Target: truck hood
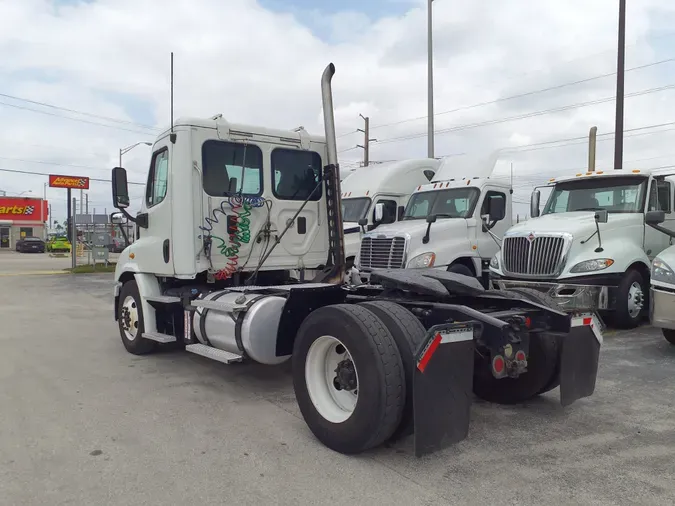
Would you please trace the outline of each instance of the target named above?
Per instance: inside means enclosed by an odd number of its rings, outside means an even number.
[[[594,215],[593,211],[576,211],[578,212],[557,213],[540,216],[515,225],[510,228],[506,235],[526,235],[532,232],[546,233],[551,232],[567,232],[574,236],[589,235],[596,231]],[[615,230],[642,223],[642,214],[636,213],[609,213],[608,222],[599,224],[601,234]]]
[[[411,244],[421,244],[422,239],[426,233],[428,225],[425,220],[410,220],[408,221],[403,221],[393,224],[381,226],[369,233],[368,236],[376,237],[381,234],[390,237],[398,236],[408,238]],[[434,236],[440,234],[446,235],[451,234],[462,234],[463,238],[466,234],[467,224],[467,220],[460,218],[441,218],[431,225],[430,236],[433,240]]]

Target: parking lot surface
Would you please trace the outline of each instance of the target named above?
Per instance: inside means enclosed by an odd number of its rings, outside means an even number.
[[[167,351],[141,358],[125,353],[112,314],[112,275],[0,276],[0,502],[4,505],[222,505],[299,504],[412,505],[471,504],[556,505],[675,504],[675,347],[668,344],[657,330],[647,327],[632,332],[608,332],[602,352],[596,394],[565,409],[559,407],[556,390],[526,405],[506,407],[477,402],[473,406],[469,438],[450,449],[419,460],[413,456],[410,440],[353,458],[334,453],[316,441],[301,418],[294,399],[288,366],[270,367],[248,364],[224,365],[180,351]]]

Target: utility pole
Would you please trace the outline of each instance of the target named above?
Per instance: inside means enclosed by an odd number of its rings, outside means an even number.
[[[625,66],[625,41],[626,19],[626,0],[619,0],[619,16],[618,39],[617,74],[616,99],[615,149],[614,169],[622,169],[623,159],[623,144],[624,122],[624,88]]]
[[[365,121],[364,129],[358,129],[356,130],[364,133],[364,145],[356,145],[364,150],[364,157],[363,166],[365,167],[369,166],[369,146],[370,142],[377,142],[377,139],[371,139],[369,135],[369,129],[370,131],[369,122],[370,118],[364,116],[360,114],[360,117]]]
[[[428,158],[434,158],[434,108],[433,85],[433,38],[432,34],[433,26],[432,0],[428,0]]]

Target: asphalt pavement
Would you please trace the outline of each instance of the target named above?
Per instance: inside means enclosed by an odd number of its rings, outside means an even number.
[[[469,438],[446,451],[416,460],[409,440],[353,458],[334,453],[316,441],[301,418],[294,399],[288,365],[272,367],[249,364],[225,365],[176,350],[143,357],[130,356],[123,348],[112,313],[112,275],[0,276],[0,503],[4,505],[275,505],[474,505],[564,505],[675,505],[675,347],[668,344],[657,330],[647,326],[632,332],[609,332],[605,338],[596,393],[564,409],[558,405],[558,389],[522,406],[504,407],[476,401],[473,407]]]

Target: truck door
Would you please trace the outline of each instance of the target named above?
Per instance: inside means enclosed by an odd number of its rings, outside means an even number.
[[[666,220],[661,226],[671,230],[675,230],[675,217],[673,213],[673,194],[672,183],[664,179],[660,178],[658,179],[652,179],[649,192],[649,197],[647,207],[647,211],[660,210],[666,212]],[[662,251],[672,244],[672,239],[665,234],[656,230],[648,225],[645,225],[644,242],[644,251],[651,260]]]
[[[506,193],[500,189],[485,189],[483,199],[480,205],[477,220],[476,235],[477,233],[476,243],[478,247],[478,252],[481,258],[489,260],[498,252],[499,248],[497,241],[487,232],[483,232],[482,225],[481,216],[486,215],[488,211],[490,199],[503,199],[505,204],[506,211],[505,218],[497,222],[491,230],[491,232],[501,239],[504,234],[511,225],[512,220],[511,213],[511,208]]]
[[[137,231],[140,241],[137,247],[137,255],[148,255],[151,260],[145,259],[149,264],[153,273],[160,275],[169,275],[174,274],[171,234],[172,215],[170,181],[170,167],[172,146],[167,137],[155,144],[150,166],[142,210],[148,217],[148,228],[137,227]]]
[[[397,201],[395,197],[387,196],[379,196],[374,199],[374,204],[371,210],[370,222],[373,224],[368,226],[368,230],[371,230],[380,225],[390,224],[397,221],[398,209]],[[375,223],[375,209],[378,203],[383,205],[383,216],[381,221]]]

